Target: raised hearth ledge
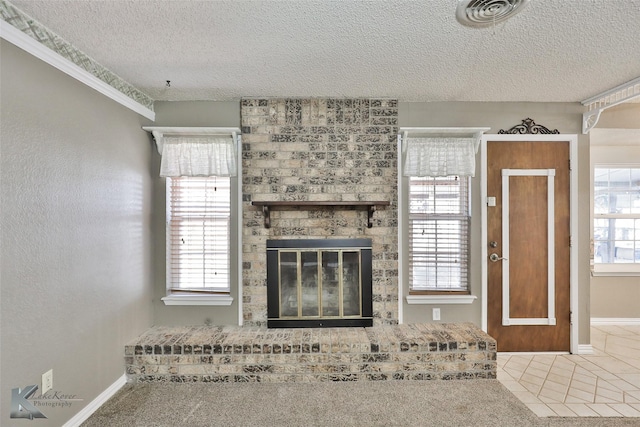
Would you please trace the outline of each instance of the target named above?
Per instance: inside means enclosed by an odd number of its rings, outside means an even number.
[[[273,207],[317,207],[324,206],[338,208],[352,208],[365,207],[368,211],[368,217],[367,228],[373,228],[372,217],[376,206],[390,206],[390,201],[252,201],[252,205],[257,206],[262,206],[264,217],[264,228],[271,228],[270,213],[270,209]]]
[[[472,323],[424,323],[350,328],[311,328],[269,329],[261,327],[217,326],[170,327],[164,326],[153,327],[126,345],[124,356],[128,381],[133,382],[321,382],[325,381],[438,380],[495,379],[497,375],[497,345],[495,340]]]
[[[409,295],[405,298],[408,304],[470,304],[474,302],[478,297],[474,295]]]

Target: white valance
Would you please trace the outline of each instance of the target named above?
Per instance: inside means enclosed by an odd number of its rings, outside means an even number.
[[[479,146],[480,138],[472,137],[448,137],[410,137],[405,139],[406,149],[403,174],[407,176],[475,176],[475,155]]]
[[[235,142],[232,136],[163,136],[160,176],[165,177],[188,176],[237,176],[237,171]]]

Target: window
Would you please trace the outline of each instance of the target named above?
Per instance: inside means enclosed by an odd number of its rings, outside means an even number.
[[[470,257],[471,205],[470,191],[471,177],[475,176],[476,156],[482,134],[490,128],[471,127],[409,127],[400,129],[398,144],[399,205],[401,209],[399,233],[401,264],[400,272],[401,292],[408,287],[407,304],[471,304],[477,297],[470,293],[469,267]]]
[[[470,223],[470,203],[469,188],[470,178],[462,176],[449,176],[447,177],[409,177],[409,279],[411,291],[418,292],[423,291],[468,292],[469,237]]]
[[[167,177],[167,283],[170,293],[230,292],[230,274],[231,198],[230,177]]]
[[[608,264],[630,264],[640,266],[640,167],[605,167],[595,166],[594,171],[594,263],[596,268]]]
[[[166,178],[166,288],[167,295],[161,299],[165,305],[190,305],[232,306],[235,297],[240,299],[242,294],[241,284],[242,240],[240,224],[241,213],[241,136],[238,128],[189,127],[142,127],[152,132],[161,158],[160,177]],[[241,305],[237,307],[239,322],[242,323]]]

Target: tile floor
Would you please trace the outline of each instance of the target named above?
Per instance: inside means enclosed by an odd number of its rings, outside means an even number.
[[[591,355],[551,354],[498,353],[498,368],[497,377],[500,382],[540,417],[640,417],[640,325],[623,326],[619,325],[591,326],[591,342],[595,352]]]

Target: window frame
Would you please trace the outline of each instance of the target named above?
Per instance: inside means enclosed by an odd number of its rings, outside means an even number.
[[[399,217],[398,230],[399,284],[398,292],[399,317],[402,321],[404,315],[405,305],[419,305],[472,304],[479,298],[473,294],[472,272],[473,264],[471,261],[467,288],[469,293],[463,294],[427,295],[409,293],[408,263],[408,177],[404,172],[409,138],[420,137],[472,136],[478,139],[478,146],[483,139],[483,133],[489,131],[490,127],[401,127],[397,136],[397,151],[398,155],[397,170],[398,210]],[[473,249],[474,230],[472,225],[469,230],[469,247]],[[470,199],[471,212],[473,212],[475,200]],[[472,179],[470,190],[474,187],[476,180]],[[469,171],[466,175],[474,176],[473,171]],[[475,159],[477,153],[473,153]],[[485,285],[483,280],[483,290]]]
[[[160,299],[164,305],[171,306],[177,305],[184,306],[231,306],[234,300],[241,301],[243,296],[242,277],[242,169],[242,138],[240,128],[224,127],[167,127],[145,126],[143,130],[151,132],[155,140],[158,153],[162,156],[164,143],[163,136],[168,135],[214,135],[218,136],[227,135],[233,138],[236,148],[236,174],[231,177],[231,239],[231,261],[230,292],[222,294],[194,293],[171,293],[164,279],[165,296]],[[236,304],[238,325],[242,325],[244,321],[242,304]],[[166,181],[161,178],[163,185]],[[164,203],[166,213],[166,199]]]
[[[168,294],[229,294],[231,287],[231,182],[231,177],[191,177],[166,177],[166,247],[166,283]],[[192,265],[197,261],[201,260],[209,265],[201,268],[197,266],[195,270],[198,276],[207,276],[206,270],[212,269],[211,261],[218,256],[207,257],[203,252],[223,252],[218,245],[208,245],[211,240],[203,238],[201,243],[207,247],[200,252],[198,247],[190,246],[184,249],[175,246],[179,239],[184,243],[189,234],[194,232],[198,233],[200,226],[203,234],[214,232],[217,238],[226,233],[222,241],[226,258],[222,261],[226,266],[223,279],[219,281],[227,285],[215,287],[180,286],[180,276],[185,276],[185,282],[195,283],[194,276],[184,270],[194,270],[190,267],[182,268],[185,263]],[[223,194],[226,204],[220,200],[216,194],[212,195],[219,200],[210,199],[211,187],[214,193],[218,192],[217,187],[223,187],[228,194]],[[194,200],[189,194],[184,197],[174,193],[178,191],[191,194],[198,193],[195,200],[199,206],[187,202]],[[193,221],[197,224],[184,227],[181,224],[188,224]],[[178,267],[174,267],[175,263],[183,264]],[[177,203],[171,203],[175,200],[181,200]],[[209,208],[214,211],[208,213]],[[222,227],[222,233],[218,233]],[[202,281],[208,280],[203,277]]]
[[[640,212],[636,213],[596,213],[596,170],[601,169],[640,169],[640,163],[627,163],[605,162],[601,163],[597,162],[592,164],[591,195],[592,212],[591,230],[592,252],[592,275],[597,276],[640,276],[640,262],[634,260],[628,263],[623,263],[609,262],[605,263],[596,261],[596,253],[598,249],[598,243],[596,240],[596,224],[598,219],[628,219],[640,221]],[[638,235],[634,241],[638,242]]]
[[[449,177],[406,177],[407,199],[407,204],[406,208],[408,249],[407,253],[408,265],[408,280],[409,294],[408,298],[418,296],[470,296],[471,291],[469,278],[470,274],[471,230],[471,177],[457,175],[455,179],[465,183],[464,187],[459,192],[459,212],[428,213],[428,212],[419,213],[411,211],[412,193],[412,180],[442,181],[443,185],[450,185],[451,177]],[[461,270],[462,283],[456,287],[439,288],[421,287],[414,287],[412,282],[414,267],[412,247],[412,240],[413,234],[411,230],[413,221],[421,216],[426,222],[435,221],[458,221],[462,224],[460,234],[465,235],[465,242],[459,241],[463,251],[464,265]],[[434,198],[437,193],[437,185],[432,187]],[[437,244],[433,250],[438,251]],[[448,268],[446,262],[444,269]],[[422,257],[428,257],[428,253]]]
[[[241,210],[239,195],[234,195],[239,189],[240,176],[230,177],[230,196],[229,205],[230,209],[229,242],[228,251],[229,255],[228,278],[228,286],[226,290],[184,291],[173,289],[170,270],[171,254],[171,248],[169,226],[170,178],[166,178],[166,200],[165,205],[167,212],[165,219],[166,240],[165,245],[166,273],[165,285],[166,293],[162,300],[165,305],[195,305],[230,306],[234,300],[233,294],[237,293],[239,299],[241,294],[240,284],[241,273],[240,269],[241,263],[241,221],[238,214]],[[233,251],[235,246],[237,250]]]

